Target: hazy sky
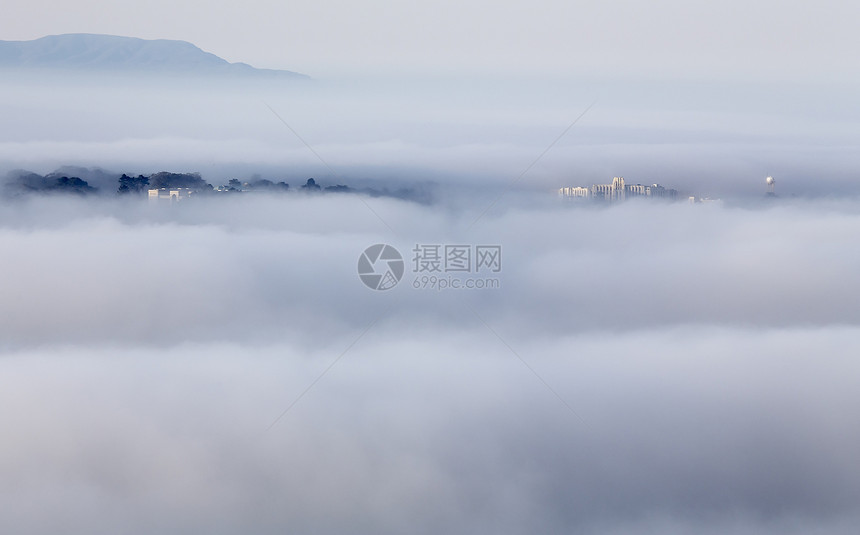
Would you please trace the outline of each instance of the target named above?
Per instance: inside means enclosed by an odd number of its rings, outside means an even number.
[[[429,71],[574,74],[593,73],[755,78],[799,80],[858,80],[852,63],[860,51],[854,23],[860,18],[860,5],[846,0],[826,0],[818,2],[774,0],[695,2],[680,0],[536,1],[446,0],[420,3],[385,1],[316,0],[225,2],[194,0],[156,0],[149,2],[102,0],[58,1],[54,0],[6,1],[0,27],[1,39],[32,39],[48,34],[83,32],[188,40],[231,61],[245,61],[256,66],[297,70],[313,74],[368,70],[425,72]]]
[[[298,180],[311,175],[338,180],[266,107],[271,104],[342,177],[398,176],[402,180],[431,180],[453,175],[459,183],[484,178],[502,183],[521,172],[592,102],[597,105],[530,171],[528,185],[547,190],[563,185],[591,185],[621,174],[631,182],[664,183],[705,195],[759,194],[766,174],[778,175],[784,194],[856,192],[858,109],[855,97],[860,77],[852,66],[860,50],[853,25],[860,17],[860,7],[854,2],[739,1],[713,2],[653,1],[523,2],[470,0],[427,3],[319,1],[215,3],[186,0],[139,3],[88,0],[75,3],[15,0],[4,6],[0,39],[32,39],[51,34],[83,32],[186,40],[229,60],[308,73],[320,82],[302,91],[271,87],[259,91],[207,86],[202,93],[154,81],[130,84],[98,80],[77,84],[64,76],[65,91],[58,96],[54,82],[9,79],[0,88],[0,109],[9,128],[0,133],[0,174],[17,167],[46,172],[65,164],[132,169],[148,174],[165,168],[201,172],[215,182],[232,173],[266,173],[264,166],[279,168],[271,178]]]

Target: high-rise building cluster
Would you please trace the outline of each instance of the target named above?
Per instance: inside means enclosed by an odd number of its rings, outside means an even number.
[[[559,197],[569,200],[583,199],[610,202],[616,202],[625,200],[629,198],[643,197],[676,200],[678,196],[678,190],[666,188],[658,184],[647,185],[637,184],[625,184],[624,177],[614,177],[611,184],[595,184],[590,187],[563,187],[558,190]]]

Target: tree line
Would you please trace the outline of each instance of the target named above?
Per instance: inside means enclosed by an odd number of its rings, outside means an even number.
[[[256,176],[244,182],[234,178],[217,187],[205,181],[199,173],[180,173],[163,171],[148,175],[139,174],[135,176],[124,173],[117,178],[116,174],[99,169],[90,169],[79,167],[64,167],[44,176],[30,171],[16,170],[7,174],[3,191],[7,198],[36,193],[45,194],[68,194],[80,196],[87,196],[114,192],[121,196],[144,196],[148,190],[166,188],[170,189],[183,188],[193,189],[198,194],[253,192],[277,193],[294,191],[286,181],[276,182]],[[392,197],[427,204],[433,201],[429,190],[414,187],[391,190],[365,187],[358,189],[342,184],[322,186],[312,177],[294,190],[307,193],[358,193],[376,197]]]

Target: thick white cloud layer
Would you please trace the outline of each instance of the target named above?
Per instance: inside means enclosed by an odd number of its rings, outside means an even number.
[[[468,228],[484,206],[474,203],[446,210],[446,204],[423,206],[393,200],[331,195],[312,197],[297,194],[285,197],[202,198],[181,206],[152,206],[138,201],[35,199],[5,205],[1,238],[5,253],[0,291],[9,314],[2,328],[7,343],[28,345],[35,341],[168,341],[225,339],[247,341],[280,325],[300,331],[314,326],[361,326],[369,312],[395,300],[405,316],[446,315],[464,305],[483,310],[510,332],[558,334],[596,330],[619,331],[683,324],[777,327],[853,325],[860,321],[854,302],[860,258],[849,244],[860,228],[860,214],[854,201],[777,201],[754,208],[634,202],[604,210],[547,199],[529,206],[510,193],[472,227]],[[500,291],[432,292],[410,290],[422,273],[413,272],[415,244],[501,244],[504,254]],[[407,274],[395,297],[367,293],[355,277],[360,250],[374,243],[390,243],[400,249],[407,262]]]
[[[495,533],[574,531],[588,533],[850,533],[860,517],[856,375],[860,320],[855,305],[860,261],[852,242],[860,229],[860,206],[855,202],[778,202],[752,209],[717,206],[630,203],[605,209],[535,202],[509,194],[473,227],[468,226],[485,206],[475,202],[421,206],[392,200],[364,199],[395,232],[390,231],[356,196],[202,199],[168,208],[133,202],[48,198],[3,205],[0,223],[0,348],[0,418],[6,439],[0,445],[0,531],[20,533],[141,533],[420,532]],[[411,248],[417,243],[501,244],[504,250],[500,289],[438,292],[412,289]],[[406,279],[387,293],[366,289],[356,275],[357,258],[365,246],[388,242],[398,247],[407,259]]]
[[[853,409],[858,401],[852,378],[858,372],[852,349],[859,342],[856,328],[757,332],[716,329],[673,330],[608,337],[597,335],[564,337],[551,342],[519,343],[517,349],[578,414],[572,414],[498,340],[481,328],[465,332],[439,328],[409,335],[384,323],[358,345],[268,432],[266,428],[335,356],[335,352],[298,350],[285,344],[254,348],[220,345],[184,345],[164,351],[111,349],[30,350],[3,357],[3,396],[9,440],[3,441],[4,526],[13,532],[48,533],[60,526],[73,533],[143,532],[279,532],[285,529],[320,532],[507,532],[568,530],[661,532],[666,529],[742,532],[844,533],[857,519],[858,475],[854,460],[858,438]]]

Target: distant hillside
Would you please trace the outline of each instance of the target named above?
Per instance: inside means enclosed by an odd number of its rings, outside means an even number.
[[[257,69],[245,63],[231,63],[213,54],[208,53],[185,41],[163,40],[147,40],[129,37],[89,34],[64,34],[27,41],[0,41],[0,68],[47,69],[71,69],[76,70],[190,74],[269,77],[307,79],[305,75],[290,71],[263,69]]]

